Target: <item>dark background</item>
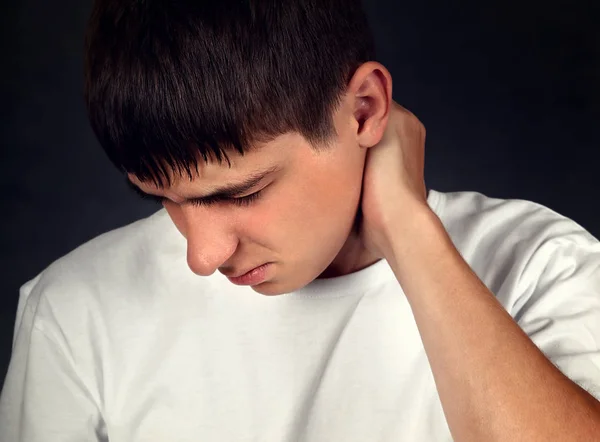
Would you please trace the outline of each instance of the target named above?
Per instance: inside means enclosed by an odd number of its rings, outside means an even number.
[[[474,190],[496,197],[534,200],[572,218],[599,238],[600,142],[600,16],[597,1],[486,1],[469,2],[365,0],[376,38],[381,60],[394,76],[394,98],[422,119],[427,129],[427,186],[441,191]],[[19,287],[56,259],[92,237],[152,213],[159,207],[139,200],[126,189],[117,171],[109,164],[89,128],[82,101],[82,48],[84,27],[91,7],[91,0],[22,0],[2,5],[1,112],[0,195],[1,199],[0,260],[0,382],[3,378],[9,359]]]

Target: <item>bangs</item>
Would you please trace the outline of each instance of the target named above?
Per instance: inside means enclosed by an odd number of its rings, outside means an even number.
[[[219,71],[218,66],[228,62],[227,58],[217,61],[208,44],[194,56],[190,64],[190,52],[174,44],[164,48],[156,44],[152,46],[140,41],[135,49],[141,55],[135,59],[126,57],[135,48],[124,48],[115,54],[121,58],[117,63],[120,68],[117,76],[102,66],[96,66],[94,85],[88,88],[89,118],[98,139],[112,162],[124,172],[131,173],[143,181],[150,180],[160,187],[170,184],[169,172],[192,177],[197,170],[200,158],[206,162],[212,159],[218,162],[229,161],[227,152],[236,152],[242,155],[251,149],[254,143],[269,140],[284,132],[286,123],[269,121],[270,130],[252,123],[250,116],[257,113],[256,106],[251,105],[252,97],[261,92],[233,87]]]
[[[228,153],[244,153],[287,132],[297,131],[316,147],[335,137],[333,113],[339,106],[342,93],[355,69],[371,55],[371,40],[363,37],[367,32],[366,23],[357,5],[338,8],[339,4],[316,0],[297,1],[292,3],[227,1],[217,2],[180,1],[176,2],[113,1],[97,0],[86,33],[85,98],[91,126],[112,163],[124,172],[134,174],[140,181],[151,181],[158,187],[170,186],[172,174],[192,176],[197,174],[200,160],[230,163]],[[359,32],[358,23],[364,25],[364,35]]]

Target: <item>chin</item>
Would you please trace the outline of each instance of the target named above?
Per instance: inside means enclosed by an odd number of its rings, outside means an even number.
[[[293,275],[297,278],[291,279],[286,279],[285,277],[286,271],[277,274],[272,280],[268,280],[261,284],[255,286],[251,286],[251,289],[257,293],[267,296],[276,296],[293,292],[305,287],[320,277],[320,276],[331,263],[330,261],[324,261],[320,267],[310,269],[301,274],[297,272]],[[302,265],[298,264],[293,267],[299,268]]]
[[[284,290],[282,287],[270,282],[264,282],[266,283],[259,284],[251,287],[252,290],[262,295],[269,296],[276,296],[284,294],[289,292],[291,290]]]
[[[293,292],[302,288],[310,283],[311,281],[305,283],[300,285],[296,284],[283,284],[272,281],[267,281],[250,288],[257,293],[267,296],[276,296]]]

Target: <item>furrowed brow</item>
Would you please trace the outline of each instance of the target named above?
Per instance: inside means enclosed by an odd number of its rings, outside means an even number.
[[[281,169],[278,165],[266,169],[258,171],[252,173],[242,181],[238,183],[232,183],[224,185],[204,195],[191,195],[186,197],[182,204],[192,202],[199,202],[205,204],[210,204],[219,201],[226,201],[245,193],[262,181],[265,177]],[[149,194],[143,191],[126,177],[127,185],[130,188],[139,196],[145,199],[150,199],[161,203],[165,198],[160,196]]]

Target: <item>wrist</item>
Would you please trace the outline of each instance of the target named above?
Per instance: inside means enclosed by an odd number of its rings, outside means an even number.
[[[400,271],[406,266],[425,266],[432,265],[438,258],[454,246],[440,219],[427,204],[418,203],[406,208],[403,212],[391,226],[387,233],[389,248],[387,259]]]

